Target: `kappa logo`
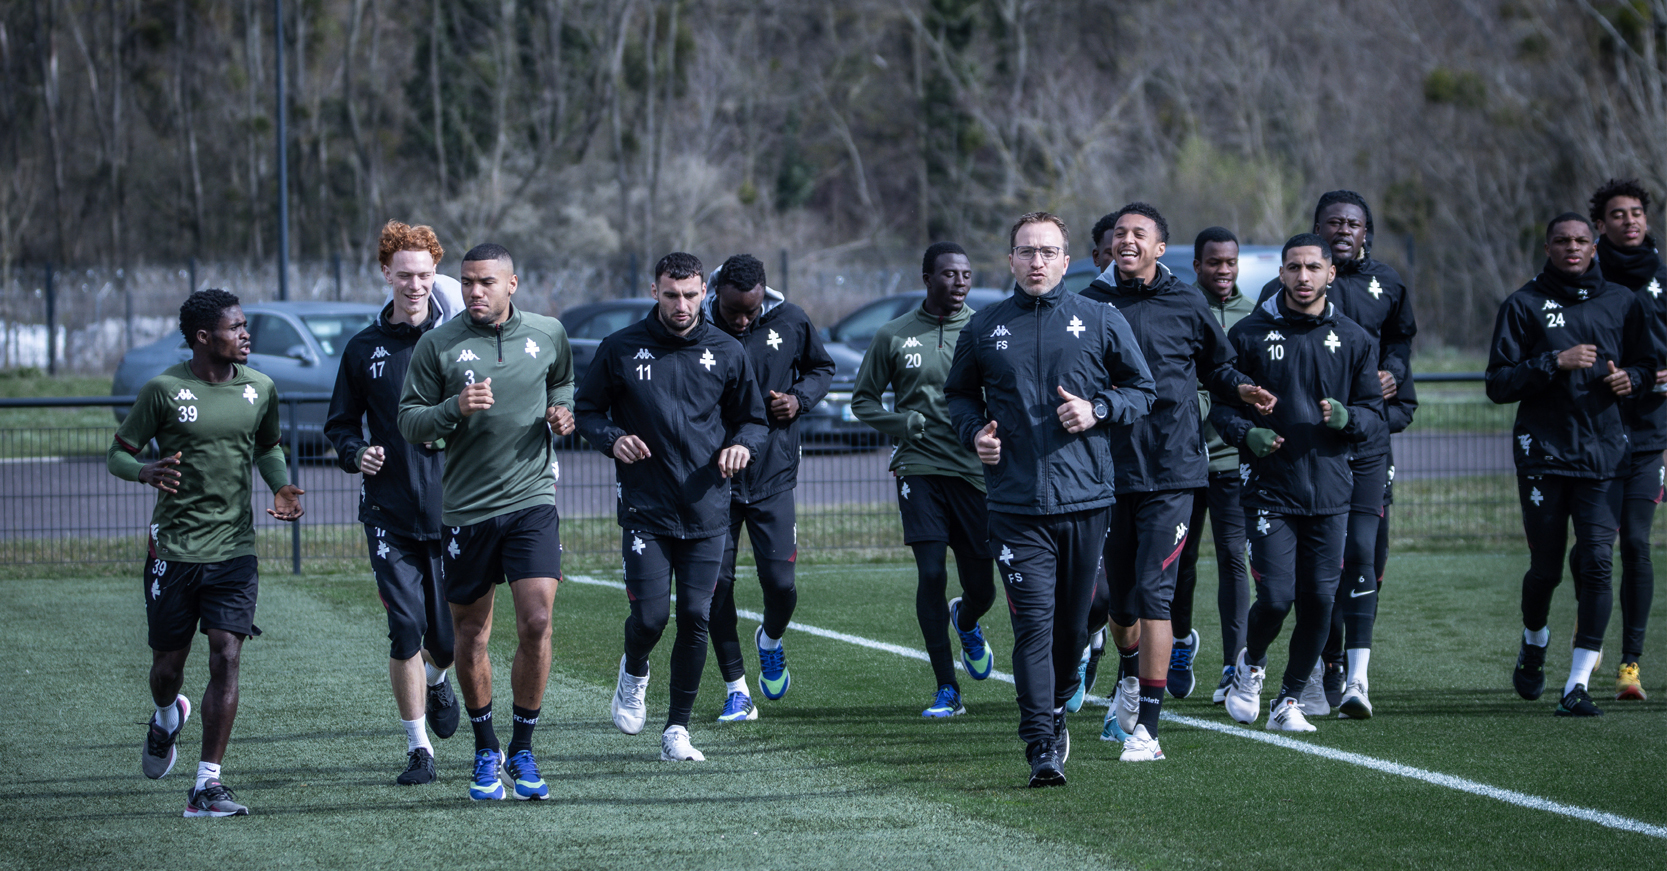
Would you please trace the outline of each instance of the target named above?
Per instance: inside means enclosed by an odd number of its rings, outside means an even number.
[[[1004,544],[997,559],[1010,566],[1015,556],[1009,547]]]
[[[385,541],[380,541],[377,548],[376,555],[379,558],[386,559],[390,549]]]
[[[1341,345],[1340,341],[1334,330],[1328,331],[1328,335],[1326,339],[1323,343],[1328,350],[1334,354]]]
[[[528,355],[536,359],[541,349],[537,343],[533,339],[529,337],[526,341],[525,345],[523,349]]]
[[[1529,499],[1536,507],[1541,506],[1544,500],[1543,495],[1536,486],[1531,488]]]
[[[1066,329],[1069,332],[1071,332],[1074,338],[1080,338],[1081,333],[1087,329],[1079,317],[1073,316]]]
[[[377,359],[391,356],[383,346],[377,346],[371,355],[371,359]]]
[[[631,550],[639,555],[643,553],[646,547],[645,543],[639,536],[633,535],[633,541],[631,546]]]
[[[910,486],[906,481],[901,485],[900,494],[904,499],[908,499],[910,495]]]
[[[655,359],[654,355],[645,348],[640,348],[636,355],[631,359],[644,360],[651,360]]]
[[[1645,289],[1655,298],[1659,298],[1662,292],[1662,288],[1657,279],[1652,278],[1652,279]]]
[[[246,385],[241,395],[252,405],[253,405],[258,397],[258,394],[252,385]]]
[[[460,549],[456,539],[454,536],[450,541],[447,551],[454,560],[460,555]]]
[[[197,401],[198,398],[188,389],[182,387],[174,398],[177,401]]]
[[[1376,299],[1380,299],[1383,292],[1383,290],[1377,278],[1373,276],[1366,291]]]
[[[1004,336],[1010,336],[1011,332],[1003,325],[998,325],[991,333],[992,338]]]
[[[701,357],[698,362],[710,372],[717,361],[709,349],[705,349]]]
[[[902,345],[903,348],[917,347],[921,346],[921,344],[916,337],[910,336]]]
[[[766,342],[773,350],[777,350],[783,342],[782,338],[774,329],[770,329],[767,336]]]
[[[1274,331],[1270,331],[1264,339],[1264,341],[1285,341],[1285,337],[1279,331],[1275,330]]]
[[[1174,543],[1178,543],[1182,541],[1186,534],[1188,529],[1187,524],[1183,522],[1178,524],[1175,530],[1175,534]]]
[[[1532,441],[1531,435],[1527,434],[1520,434],[1517,438],[1522,451],[1526,456],[1529,452]]]
[[[472,350],[465,348],[460,353],[456,361],[459,363],[470,361],[477,361],[480,359]]]
[[[1558,309],[1563,307],[1555,301],[1547,299],[1542,306],[1541,311]]]

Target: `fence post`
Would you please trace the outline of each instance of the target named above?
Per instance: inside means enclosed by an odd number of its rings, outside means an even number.
[[[131,350],[133,346],[133,322],[134,314],[131,285],[127,273],[126,267],[120,271],[121,277],[121,284],[124,303],[124,350]]]
[[[298,403],[292,398],[286,401],[289,410],[290,430],[290,450],[288,460],[291,484],[299,487],[299,471],[300,465]],[[291,521],[292,535],[292,574],[301,575],[301,534],[300,519]]]
[[[339,302],[342,298],[343,288],[342,265],[342,257],[339,251],[335,251],[332,256],[333,261],[334,283],[334,299]]]
[[[56,376],[57,370],[56,304],[54,276],[54,264],[48,260],[46,265],[45,286],[45,311],[47,338],[48,374]]]
[[[780,276],[778,279],[778,289],[785,297],[789,292],[789,254],[786,248],[780,249]]]
[[[188,268],[190,285],[187,290],[187,296],[193,293],[197,290],[197,259],[193,256],[189,259]]]

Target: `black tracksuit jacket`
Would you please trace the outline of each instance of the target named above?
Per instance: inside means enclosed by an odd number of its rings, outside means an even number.
[[[363,478],[359,520],[408,538],[433,541],[441,537],[443,453],[405,440],[398,427],[398,409],[405,375],[418,340],[441,321],[441,309],[431,297],[428,318],[420,327],[390,321],[394,303],[386,305],[376,323],[353,336],[344,347],[324,432],[338,453],[338,465],[346,472],[359,473],[359,452],[372,445],[384,447],[385,462],[376,475]],[[361,419],[368,421],[369,441],[365,437]]]
[[[1598,263],[1605,279],[1634,291],[1648,315],[1658,365],[1667,363],[1667,273],[1667,266],[1662,263],[1653,238],[1646,235],[1644,246],[1628,249],[1612,246],[1606,237],[1600,236],[1598,243]],[[1630,432],[1631,447],[1634,452],[1660,452],[1667,449],[1667,393],[1655,392],[1652,379],[1630,402],[1623,405]]]
[[[1344,316],[1329,301],[1320,315],[1304,315],[1288,310],[1282,294],[1265,301],[1229,331],[1229,339],[1238,352],[1238,366],[1259,385],[1279,397],[1272,414],[1264,418],[1243,404],[1235,394],[1216,393],[1209,419],[1227,443],[1240,447],[1242,469],[1248,469],[1240,499],[1244,507],[1288,515],[1334,515],[1348,512],[1354,485],[1349,459],[1355,447],[1376,438],[1387,441],[1384,404],[1378,375],[1377,344],[1366,331]],[[1269,428],[1285,439],[1284,444],[1266,457],[1257,458],[1244,442],[1251,428]],[[1343,402],[1350,418],[1340,431],[1322,422],[1321,399]]]
[[[1180,283],[1161,263],[1154,284],[1120,278],[1114,286],[1099,278],[1081,293],[1084,298],[1113,305],[1127,320],[1155,382],[1156,398],[1149,413],[1128,425],[1115,427],[1110,431],[1118,494],[1200,488],[1208,485],[1209,457],[1203,436],[1196,391],[1199,382],[1217,393],[1236,393],[1236,387],[1252,381],[1233,366],[1237,355],[1203,295],[1194,287]]]
[[[1579,278],[1565,278],[1547,262],[1539,275],[1509,296],[1499,308],[1486,375],[1487,394],[1494,403],[1519,402],[1514,426],[1512,452],[1519,475],[1557,475],[1601,479],[1623,475],[1632,450],[1622,405],[1633,400],[1618,398],[1604,382],[1610,360],[1630,374],[1634,393],[1650,389],[1657,366],[1647,313],[1638,295],[1604,279],[1596,262]],[[1597,363],[1588,369],[1562,371],[1555,360],[1559,352],[1580,344],[1596,345]]]
[[[717,452],[733,444],[746,447],[756,462],[765,445],[765,407],[742,345],[703,318],[684,336],[675,335],[661,323],[656,307],[642,320],[603,339],[575,397],[576,425],[586,441],[611,458],[614,441],[628,434],[640,437],[652,456],[629,464],[615,460],[618,485],[618,523],[624,528],[682,539],[698,539],[727,533],[729,525],[730,482],[719,474]]]
[[[1129,424],[1150,411],[1156,396],[1152,376],[1126,319],[1114,308],[1069,293],[1063,283],[1035,298],[1016,287],[1009,298],[976,312],[960,333],[944,389],[953,425],[962,445],[973,451],[976,433],[994,419],[1001,444],[1000,462],[983,466],[989,510],[1016,514],[1053,515],[1105,507],[1115,503],[1115,469],[1109,441],[1111,425]],[[1063,402],[1057,387],[1108,409],[1101,423],[1075,435],[1065,431],[1055,411]]]
[[[773,306],[767,300],[761,317],[737,334],[721,318],[713,314],[715,294],[709,295],[705,313],[712,324],[738,341],[747,352],[760,396],[766,410],[767,432],[763,450],[753,457],[748,467],[732,480],[732,499],[746,505],[796,487],[801,451],[800,421],[826,396],[835,370],[834,362],[804,311],[792,303],[776,300]],[[796,396],[800,407],[798,415],[786,423],[776,420],[768,414],[770,391]]]

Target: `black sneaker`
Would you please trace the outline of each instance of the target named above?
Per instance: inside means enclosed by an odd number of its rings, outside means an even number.
[[[401,785],[417,785],[431,783],[436,779],[436,772],[432,754],[427,748],[419,747],[408,751],[408,764],[405,770],[397,779],[397,783]]]
[[[188,789],[188,802],[183,814],[185,818],[208,817],[224,817],[250,814],[248,808],[236,802],[231,790],[218,780],[209,780],[202,789],[192,788]]]
[[[1602,716],[1604,712],[1595,705],[1588,693],[1585,685],[1577,684],[1575,688],[1563,697],[1555,711],[1555,715],[1561,717],[1591,717]]]
[[[1065,785],[1066,781],[1060,757],[1051,740],[1044,740],[1031,745],[1027,754],[1031,765],[1031,774],[1028,786],[1032,788],[1059,786]]]
[[[1090,648],[1090,656],[1085,669],[1084,678],[1085,694],[1092,691],[1097,673],[1098,666],[1105,653],[1105,647],[1096,648]]]
[[[1525,700],[1537,700],[1543,693],[1545,686],[1544,666],[1547,647],[1531,645],[1523,641],[1512,677],[1515,690]]]
[[[1058,753],[1059,762],[1061,766],[1068,761],[1070,750],[1070,736],[1066,724],[1066,716],[1062,713],[1055,714],[1053,744]]]
[[[1323,674],[1323,690],[1328,703],[1331,708],[1340,708],[1346,681],[1346,672],[1343,665],[1334,663],[1326,663]]]
[[[447,675],[440,684],[429,686],[426,699],[425,712],[428,726],[439,739],[446,739],[452,736],[458,728],[460,708]]]

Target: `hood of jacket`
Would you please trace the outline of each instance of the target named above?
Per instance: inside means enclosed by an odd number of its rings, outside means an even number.
[[[721,270],[714,270],[709,285],[711,289],[702,303],[701,309],[706,320],[732,335],[740,335],[747,332],[737,333],[729,329],[719,316],[716,307],[716,282]],[[751,330],[758,324],[764,321],[768,315],[785,301],[785,295],[766,285],[760,315],[746,330]]]

